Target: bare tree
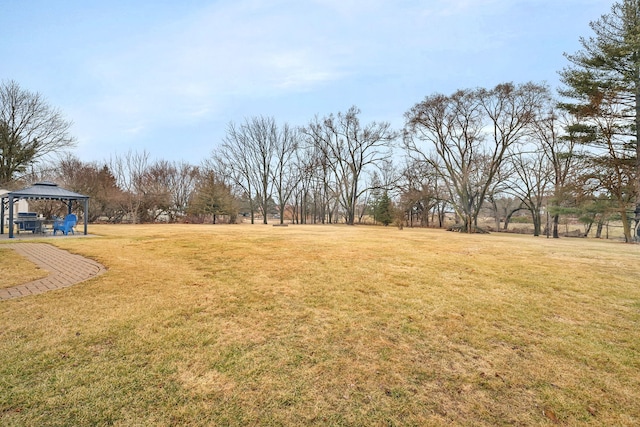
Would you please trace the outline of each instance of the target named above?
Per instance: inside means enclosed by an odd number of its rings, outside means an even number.
[[[313,154],[313,147],[307,147],[299,146],[295,153],[295,168],[298,175],[298,179],[296,185],[292,194],[293,204],[292,220],[296,223],[306,224],[311,211],[315,216],[315,211],[312,207],[316,202],[314,193],[313,193],[316,164]]]
[[[145,174],[147,173],[149,165],[149,153],[145,151],[139,152],[128,151],[124,156],[116,156],[111,158],[109,162],[109,167],[113,174],[119,187],[123,192],[122,207],[129,217],[130,222],[135,224],[139,222],[139,215],[141,207],[144,205],[144,196]]]
[[[486,199],[490,206],[494,216],[495,227],[498,231],[500,228],[500,222],[503,221],[502,229],[506,231],[511,218],[515,213],[526,208],[518,197],[513,197],[510,187],[510,179],[516,174],[510,158],[512,154],[509,154],[506,159],[510,161],[504,161],[502,166],[495,177],[494,181],[488,189]],[[516,150],[509,150],[511,152]]]
[[[0,185],[7,184],[25,171],[27,167],[51,154],[61,152],[75,145],[75,140],[69,133],[71,122],[64,120],[61,113],[56,109],[50,107],[44,98],[38,93],[33,93],[23,89],[14,81],[2,81],[0,85]]]
[[[295,162],[296,158],[296,154],[299,147],[299,140],[298,131],[285,123],[278,132],[276,144],[274,152],[273,164],[271,168],[271,179],[273,183],[274,193],[277,199],[280,224],[283,224],[286,207],[297,185],[301,178],[301,174]]]
[[[273,159],[276,153],[278,138],[278,130],[274,119],[265,117],[253,117],[252,119],[248,119],[240,126],[230,123],[222,145],[214,155],[224,166],[234,181],[244,192],[249,200],[251,215],[251,222],[254,223],[254,216],[256,207],[262,211],[264,225],[268,222],[267,217],[273,190],[272,175]]]
[[[159,220],[166,221],[170,220],[173,207],[171,183],[176,172],[174,165],[170,162],[165,160],[158,160],[148,166],[141,176],[137,190],[142,196],[143,203],[138,212],[138,218],[140,222],[155,222]]]
[[[553,196],[550,201],[559,207],[563,202],[564,194],[568,179],[574,171],[581,156],[577,151],[578,138],[576,134],[576,124],[572,116],[566,113],[558,113],[554,107],[550,106],[545,114],[536,120],[533,127],[533,138],[538,148],[546,157],[552,168]],[[555,209],[553,216],[553,238],[559,238],[558,226],[559,222],[559,210]]]
[[[338,195],[339,191],[334,173],[332,172],[331,161],[327,156],[322,143],[319,143],[314,137],[309,142],[311,149],[309,166],[312,168],[312,174],[313,212],[313,223],[319,221],[323,224],[327,222],[332,223],[337,220],[338,200]]]
[[[169,177],[168,187],[171,195],[172,205],[169,213],[171,222],[175,222],[186,214],[189,204],[194,192],[199,174],[199,168],[183,161],[172,165],[173,172]]]
[[[409,155],[418,160],[429,162],[446,182],[454,209],[463,220],[466,232],[474,232],[477,228],[478,214],[501,168],[509,147],[517,143],[525,134],[548,95],[547,87],[529,83],[518,86],[508,83],[499,85],[492,89],[460,90],[450,96],[434,95],[428,97],[405,114],[406,122],[404,143]],[[420,145],[424,142],[428,143],[426,148]]]
[[[123,196],[121,189],[117,186],[115,178],[107,165],[95,162],[89,163],[83,162],[73,155],[68,155],[60,159],[56,169],[56,175],[54,180],[68,189],[91,197],[88,215],[88,220],[92,222],[101,218],[111,222],[117,222],[122,218],[123,212],[121,208],[121,203]],[[61,211],[55,213],[59,215],[65,213]]]
[[[534,228],[534,236],[541,235],[542,215],[543,207],[550,187],[552,183],[553,176],[552,172],[553,168],[547,156],[543,151],[535,150],[526,153],[518,149],[513,151],[509,157],[509,161],[513,167],[513,173],[509,180],[509,191],[517,197],[530,213],[532,217]]]
[[[440,197],[438,192],[439,188],[437,175],[429,163],[416,161],[411,160],[404,165],[399,185],[400,189],[400,197],[399,204],[405,214],[406,225],[413,227],[416,223],[420,226],[429,226],[431,223],[430,215],[436,211],[439,226],[442,227],[444,220],[444,210],[441,203],[446,198]]]
[[[216,165],[215,170],[218,170],[221,175],[228,177],[239,191],[241,198],[247,201],[250,217],[251,224],[254,224],[256,207],[253,195],[255,185],[251,165],[245,152],[247,148],[241,140],[241,135],[234,124],[230,123],[227,130],[227,134],[222,145],[213,151],[210,163]]]
[[[324,159],[322,164],[328,166],[335,178],[336,192],[341,206],[344,210],[346,224],[354,225],[356,216],[356,209],[359,197],[368,190],[363,181],[363,174],[370,168],[377,168],[384,159],[388,158],[392,142],[396,139],[397,135],[386,122],[380,123],[373,122],[365,126],[361,125],[358,117],[360,110],[354,106],[345,113],[338,113],[335,117],[333,114],[321,120],[317,118],[302,130],[322,155]]]

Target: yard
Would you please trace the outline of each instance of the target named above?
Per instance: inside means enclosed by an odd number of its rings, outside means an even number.
[[[94,225],[89,231],[101,237],[45,241],[103,263],[109,272],[67,289],[0,303],[0,425],[194,425],[479,425],[640,425],[640,246],[590,239],[555,239],[510,234],[468,235],[438,230],[335,226],[167,225],[118,226]],[[2,276],[13,267],[0,244]],[[38,272],[23,262],[24,273],[37,277]]]

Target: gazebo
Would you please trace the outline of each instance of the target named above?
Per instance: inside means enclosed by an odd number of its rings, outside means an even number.
[[[9,238],[13,238],[14,226],[14,211],[13,206],[16,201],[21,199],[36,200],[58,200],[64,202],[68,207],[68,213],[71,214],[73,201],[79,202],[82,201],[84,205],[84,235],[87,235],[88,217],[88,204],[89,196],[82,195],[65,189],[58,186],[57,184],[49,182],[41,182],[27,188],[7,193],[0,197],[0,234],[4,234],[5,210],[5,201],[7,202],[9,213],[8,223],[9,229]]]

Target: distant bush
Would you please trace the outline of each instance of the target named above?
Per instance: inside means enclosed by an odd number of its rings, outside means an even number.
[[[533,235],[534,231],[533,227],[514,227],[504,231],[508,233],[521,234],[529,234]]]
[[[532,223],[532,221],[530,217],[524,216],[516,216],[518,217],[513,217],[510,219],[510,223],[524,224],[525,223]]]

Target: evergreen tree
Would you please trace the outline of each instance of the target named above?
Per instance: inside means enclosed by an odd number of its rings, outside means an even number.
[[[222,180],[214,170],[204,170],[196,187],[194,200],[192,202],[190,208],[190,213],[199,214],[211,215],[213,224],[217,223],[217,217],[221,215],[228,215],[230,224],[235,222],[238,212],[236,201],[230,186]]]
[[[636,229],[640,220],[640,146],[637,142],[640,138],[640,0],[622,0],[613,5],[610,13],[591,23],[590,26],[594,33],[593,37],[579,39],[583,49],[572,55],[565,55],[572,65],[560,72],[566,88],[561,93],[577,102],[562,105],[581,120],[585,126],[591,127],[595,136],[591,145],[606,148],[596,155],[599,164],[608,163],[613,171],[630,170],[632,175],[626,178],[631,181],[635,200],[635,211]],[[626,216],[626,207],[622,207],[620,212],[624,220]]]
[[[384,191],[380,198],[377,202],[375,209],[375,219],[379,222],[386,226],[393,222],[393,206],[391,201],[388,195],[387,191]]]

